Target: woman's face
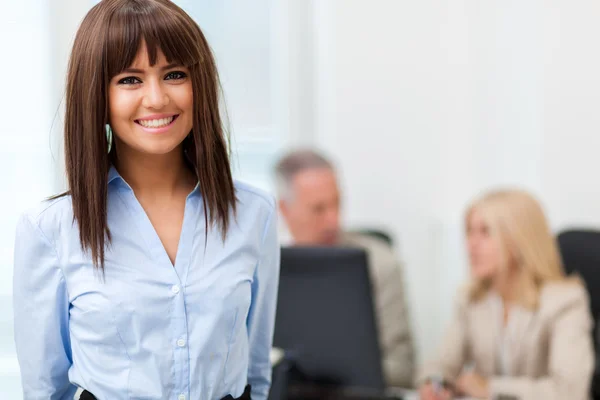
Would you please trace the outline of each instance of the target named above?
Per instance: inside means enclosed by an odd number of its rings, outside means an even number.
[[[132,153],[158,155],[166,154],[178,149],[182,142],[191,131],[193,124],[193,99],[192,84],[188,69],[180,65],[169,64],[163,53],[159,49],[157,62],[154,66],[150,66],[146,45],[143,42],[132,65],[111,79],[108,93],[109,99],[110,121],[120,155]]]
[[[470,214],[467,221],[467,240],[472,276],[479,280],[493,280],[498,274],[502,260],[502,250],[499,241],[491,235],[489,227],[478,210],[474,209]]]

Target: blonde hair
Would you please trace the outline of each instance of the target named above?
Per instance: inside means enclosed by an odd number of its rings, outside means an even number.
[[[496,190],[486,194],[474,202],[467,210],[465,217],[465,223],[468,227],[470,217],[475,210],[479,212],[487,225],[491,236],[504,250],[500,268],[500,274],[507,274],[509,265],[514,262],[518,270],[517,274],[516,301],[520,304],[531,309],[537,308],[541,289],[548,282],[566,280],[557,243],[549,227],[543,211],[537,200],[527,192],[519,190]],[[469,297],[471,301],[476,301],[485,295],[490,289],[490,282],[474,280],[469,287]]]

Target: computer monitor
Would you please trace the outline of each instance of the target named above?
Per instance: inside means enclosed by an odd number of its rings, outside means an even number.
[[[371,389],[379,392],[385,389],[367,259],[364,249],[349,248],[323,248],[291,247],[282,249],[280,281],[274,338],[274,346],[283,349],[289,354],[297,368],[313,382],[341,387],[349,387]]]

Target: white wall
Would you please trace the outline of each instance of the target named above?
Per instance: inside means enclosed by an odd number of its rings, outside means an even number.
[[[317,103],[315,144],[336,160],[342,173],[346,219],[352,227],[379,224],[389,228],[399,240],[399,254],[404,261],[420,359],[430,356],[447,322],[456,288],[466,276],[467,265],[463,248],[462,212],[470,199],[484,189],[499,185],[515,185],[529,189],[543,200],[555,230],[573,224],[600,225],[600,188],[593,184],[600,162],[594,153],[600,146],[599,130],[600,116],[593,111],[600,103],[600,52],[594,51],[599,32],[600,3],[590,1],[564,2],[527,1],[479,2],[468,0],[377,1],[345,0],[324,0],[314,4],[315,91],[311,100]]]
[[[85,15],[93,4],[93,0],[53,0],[53,6],[48,8],[47,20],[51,39],[49,43],[51,54],[48,64],[51,75],[49,82],[51,86],[50,99],[53,112],[52,139],[53,183],[54,192],[61,192],[67,189],[66,178],[64,171],[64,148],[63,137],[65,102],[64,100],[67,69],[70,54],[76,32]]]
[[[3,78],[0,104],[3,126],[0,136],[0,168],[2,172],[2,195],[0,199],[0,389],[3,398],[20,399],[20,387],[18,365],[15,357],[12,323],[12,272],[15,229],[20,213],[52,193],[53,178],[50,153],[52,143],[50,135],[53,115],[49,101],[51,73],[47,67],[50,56],[46,4],[35,0],[25,0],[17,2],[0,1],[0,52],[3,56],[0,66],[0,74]]]
[[[439,202],[435,194],[443,183],[439,172],[440,162],[445,157],[441,143],[445,141],[447,114],[444,107],[447,102],[447,71],[439,66],[447,64],[440,40],[445,11],[429,2],[364,2],[358,1],[324,3],[319,11],[322,40],[329,43],[319,54],[321,67],[317,70],[324,75],[319,86],[318,105],[319,122],[316,142],[338,162],[344,187],[344,205],[348,222],[355,225],[385,224],[399,238],[401,256],[406,263],[413,318],[417,326],[430,328],[416,330],[416,337],[420,343],[431,342],[432,326],[436,326],[437,296],[421,296],[429,282],[436,282],[436,272],[441,226],[435,215]]]
[[[0,2],[0,37],[5,38],[0,43],[4,61],[0,65],[0,75],[4,77],[0,102],[3,118],[3,128],[0,137],[0,167],[3,171],[2,195],[0,199],[0,288],[0,296],[11,294],[13,247],[16,223],[21,212],[27,207],[51,193],[51,183],[52,177],[49,152],[51,144],[50,135],[52,115],[50,105],[48,101],[50,73],[46,67],[49,54],[46,16],[47,10],[36,1],[30,0],[19,4],[12,2]]]
[[[455,256],[455,239],[446,233],[454,228],[455,210],[464,200],[464,193],[472,191],[474,174],[469,169],[473,156],[469,147],[473,142],[470,119],[473,97],[468,76],[469,59],[468,36],[463,27],[465,20],[460,11],[453,13],[438,1],[404,2],[386,1],[368,2],[356,1],[322,3],[317,13],[322,29],[320,39],[330,44],[319,52],[319,73],[323,75],[317,96],[319,118],[317,143],[337,161],[341,171],[345,190],[344,202],[349,225],[363,226],[381,223],[394,233],[399,243],[399,254],[406,264],[406,278],[419,353],[423,354],[439,335],[443,325],[438,317],[442,299],[446,299],[451,290],[440,283],[443,277],[459,280],[460,271],[446,270],[457,266],[448,263],[450,255]],[[463,190],[452,189],[457,183]],[[447,178],[461,176],[459,180]]]
[[[600,36],[600,3],[592,0],[580,0],[569,2],[550,0],[544,10],[544,34],[546,39],[544,43],[544,143],[542,163],[543,177],[543,187],[546,203],[552,214],[553,225],[558,228],[573,226],[600,226],[600,156],[600,81],[600,54],[597,43]]]

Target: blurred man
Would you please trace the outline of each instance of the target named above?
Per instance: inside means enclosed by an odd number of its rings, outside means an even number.
[[[276,168],[280,212],[291,237],[288,244],[314,246],[349,246],[363,248],[367,251],[379,329],[380,344],[382,352],[384,372],[388,386],[411,387],[412,383],[414,363],[414,352],[404,292],[402,266],[395,258],[389,245],[379,239],[354,233],[344,232],[340,225],[340,194],[335,171],[331,163],[323,157],[311,150],[292,152],[279,161]]]

